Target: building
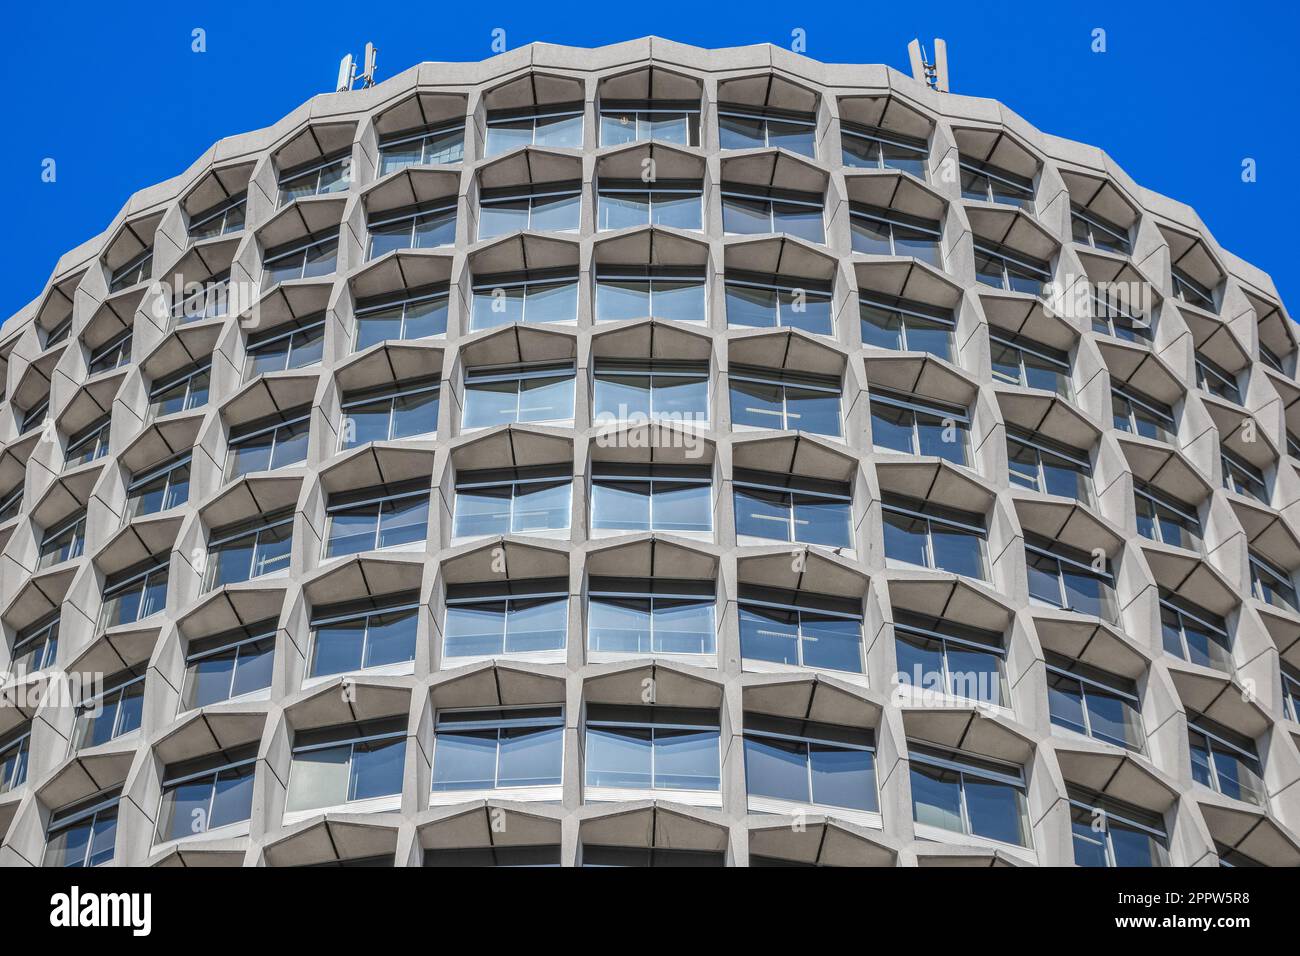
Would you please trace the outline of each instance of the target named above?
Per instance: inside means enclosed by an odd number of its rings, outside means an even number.
[[[826,65],[768,46],[709,51],[646,39],[592,50],[533,44],[479,63],[423,64],[368,89],[318,96],[270,128],[221,140],[179,177],[137,192],[103,234],[63,256],[42,296],[8,322],[0,339],[0,671],[0,861],[7,865],[765,865],[1300,864],[1300,602],[1300,390],[1295,329],[1267,275],[1220,248],[1192,210],[1135,184],[1099,149],[1043,134],[997,102],[934,91],[884,66]]]

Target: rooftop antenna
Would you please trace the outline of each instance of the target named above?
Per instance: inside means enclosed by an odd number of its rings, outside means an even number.
[[[336,84],[336,92],[344,92],[352,90],[358,78],[357,73],[357,67],[353,55],[349,53],[344,56],[340,62],[338,76]],[[365,47],[362,71],[360,75],[361,88],[368,88],[374,85],[378,51],[374,44],[368,42]]]
[[[941,92],[949,92],[949,82],[945,39],[935,38],[934,43],[935,56],[933,61],[927,60],[925,51],[918,39],[913,39],[908,46],[908,50],[912,74],[914,79],[925,84],[932,89]]]

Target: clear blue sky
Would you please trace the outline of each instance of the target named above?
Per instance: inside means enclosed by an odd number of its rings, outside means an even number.
[[[4,136],[0,168],[10,227],[0,232],[0,319],[6,318],[40,292],[61,253],[103,230],[133,191],[177,174],[220,137],[267,125],[334,83],[339,57],[371,40],[380,48],[380,80],[423,60],[476,60],[489,56],[492,29],[503,28],[510,49],[536,40],[589,47],[653,34],[708,48],[766,42],[788,46],[793,28],[806,30],[809,56],[827,62],[882,62],[907,70],[906,43],[913,37],[946,37],[954,92],[998,98],[1044,131],[1104,147],[1139,183],[1193,205],[1224,247],[1270,272],[1293,313],[1300,313],[1300,277],[1293,226],[1300,214],[1294,167],[1300,148],[1296,102],[1296,50],[1281,45],[1296,38],[1300,17],[1293,3],[998,3],[993,0],[857,3],[676,2],[510,3],[347,3],[325,0],[289,5],[228,0],[214,3],[8,3],[0,14]],[[1242,183],[1240,165],[1246,156],[1257,160],[1258,182]],[[191,53],[191,29],[206,29],[207,53]],[[1091,53],[1091,30],[1106,29],[1107,53]],[[42,160],[57,160],[57,182],[41,182]]]

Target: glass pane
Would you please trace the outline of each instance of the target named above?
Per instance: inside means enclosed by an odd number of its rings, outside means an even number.
[[[639,226],[649,223],[650,193],[627,193],[607,194],[603,193],[598,196],[598,229],[603,230],[614,230]],[[669,226],[675,223],[664,223]]]
[[[650,393],[651,379],[649,375],[597,373],[594,384],[593,403],[593,418],[611,423],[629,420],[634,417],[649,418],[651,411]]]
[[[983,556],[983,539],[975,534],[953,530],[932,523],[931,532],[932,545],[934,552],[934,566],[938,569],[983,580],[985,576]]]
[[[760,796],[802,803],[810,803],[807,746],[804,742],[748,735],[744,738],[746,785],[750,796]]]
[[[574,379],[570,377],[546,377],[520,380],[519,422],[542,422],[573,419],[574,389]]]
[[[385,504],[380,520],[377,547],[382,548],[395,547],[424,541],[427,533],[429,506],[429,497],[426,495],[399,499]]]
[[[735,492],[735,510],[736,530],[737,536],[750,536],[779,541],[792,541],[790,499],[789,494],[749,488],[737,488]]]
[[[738,380],[733,378],[731,382],[731,411],[734,424],[769,429],[782,429],[784,425],[783,389],[779,386],[756,382]]]
[[[376,530],[379,518],[379,506],[375,504],[344,511],[335,511],[330,516],[330,529],[326,553],[329,558],[373,549],[376,545]]]
[[[965,793],[971,830],[976,835],[1017,845],[1027,845],[1027,838],[1024,816],[1023,797],[1017,789],[1005,784],[968,776],[965,779]]]
[[[947,653],[951,693],[957,696],[998,705],[1002,705],[1001,668],[1001,658],[994,653],[949,643]]]
[[[536,124],[535,144],[539,146],[570,148],[582,148],[582,114],[566,116],[538,118]]]
[[[454,537],[507,534],[510,530],[512,499],[512,486],[504,486],[458,491],[455,502]]]
[[[496,769],[499,731],[495,729],[473,731],[439,732],[436,737],[432,776],[432,791],[437,791],[493,789],[496,785]]]
[[[1066,727],[1080,734],[1087,734],[1084,714],[1082,692],[1079,682],[1065,676],[1048,672],[1049,707],[1052,724]]]
[[[913,434],[913,417],[911,411],[877,402],[872,402],[871,410],[872,443],[875,448],[910,454],[914,453]]]
[[[820,498],[795,494],[793,498],[794,516],[794,535],[796,541],[836,548],[852,548],[850,528],[850,507],[847,502],[831,501]]]
[[[688,322],[703,322],[706,317],[706,287],[702,281],[675,281],[655,280],[652,307],[652,314],[656,317],[664,319]]]
[[[766,145],[763,120],[759,119],[721,114],[718,119],[720,142],[721,149],[741,149],[760,148]]]
[[[856,620],[827,617],[805,613],[802,619],[802,638],[803,664],[807,666],[856,673],[862,673],[861,648],[861,624]]]
[[[883,529],[886,560],[924,567],[929,567],[928,552],[927,525],[925,520],[886,510],[882,514],[884,525]]]
[[[841,807],[865,811],[876,811],[878,807],[875,783],[873,754],[869,751],[839,748],[825,744],[813,742],[809,745],[812,781],[812,802],[819,805]]]
[[[821,391],[809,390],[791,386],[787,386],[785,390],[787,409],[786,429],[799,430],[836,437],[840,436],[839,396]]]
[[[369,619],[364,667],[374,667],[405,662],[414,660],[418,623],[417,613],[413,610],[405,610],[370,615]]]
[[[207,817],[213,789],[213,778],[208,778],[181,784],[169,790],[164,794],[161,819],[158,831],[159,839],[164,841],[177,839],[204,832],[208,829]]]
[[[505,651],[515,653],[564,649],[566,640],[568,613],[568,601],[564,598],[539,598],[525,600],[515,599],[511,601],[506,623]]]
[[[581,203],[579,195],[565,195],[534,198],[530,228],[539,231],[568,231],[578,229]]]
[[[596,321],[607,321],[626,320],[650,316],[650,286],[648,281],[630,279],[624,280],[606,279],[598,282],[596,293]]]
[[[723,220],[724,232],[728,234],[765,234],[774,232],[771,215],[771,204],[765,200],[755,200],[733,196],[726,196],[723,200]]]
[[[711,486],[673,483],[660,483],[655,486],[652,500],[654,529],[664,531],[683,531],[708,532],[712,530],[712,505]]]
[[[348,802],[348,791],[350,744],[299,753],[293,757],[286,804],[286,811],[307,810],[337,805]]]
[[[434,434],[437,430],[439,399],[439,392],[436,388],[394,397],[393,401],[392,424],[392,439],[401,439]]]
[[[563,731],[560,727],[525,727],[503,729],[501,733],[499,777],[497,785],[501,787],[524,787],[557,786],[561,784]]]
[[[217,656],[206,658],[195,663],[192,667],[186,702],[187,709],[200,707],[228,699],[235,666],[236,653],[232,651]]]
[[[365,635],[365,622],[363,618],[349,621],[320,625],[315,630],[315,644],[312,671],[313,676],[343,673],[358,670],[362,665],[362,652]]]
[[[831,335],[833,331],[833,321],[831,311],[831,301],[829,296],[804,289],[790,291],[783,290],[779,292],[781,326],[797,328],[813,334]]]
[[[715,650],[714,615],[714,605],[713,601],[664,599],[657,598],[654,607],[654,653],[675,654],[712,654]]]
[[[928,766],[912,761],[910,765],[910,774],[914,820],[919,824],[938,827],[960,833],[964,831],[962,820],[960,782],[958,774],[952,771]]]
[[[767,120],[768,144],[772,147],[780,147],[805,156],[815,157],[813,128],[807,125],[774,120]]]
[[[651,601],[647,598],[603,597],[589,601],[589,650],[600,652],[634,653],[651,654]]]
[[[241,647],[231,691],[233,697],[238,697],[270,686],[274,661],[274,640],[269,638]]]
[[[727,321],[729,325],[741,327],[775,327],[778,323],[776,289],[760,288],[730,284],[726,284],[725,289],[726,297]]]
[[[235,770],[224,770],[218,775],[213,796],[213,801],[208,822],[208,828],[213,829],[249,820],[251,816],[254,776],[254,766],[248,765]]]
[[[651,208],[651,224],[684,229],[693,229],[697,230],[702,228],[702,197],[698,194],[692,195],[665,194],[654,196]],[[644,217],[638,222],[645,222]]]
[[[523,320],[524,298],[524,289],[521,285],[512,288],[476,289],[473,294],[474,298],[471,319],[471,330],[476,331]]]
[[[401,793],[406,741],[402,738],[394,740],[385,740],[356,744],[352,755],[350,800],[361,800]]]
[[[743,657],[758,660],[770,661],[790,665],[797,665],[801,663],[799,655],[799,632],[796,615],[792,612],[746,606],[741,606],[739,613],[739,624]]]
[[[505,601],[466,605],[454,605],[447,608],[445,622],[445,657],[490,655],[502,653],[504,644]]]
[[[654,746],[655,765],[654,783],[655,789],[674,789],[715,791],[719,789],[719,734],[717,730],[667,730],[660,728],[655,731]]]
[[[650,531],[650,484],[646,482],[617,482],[602,480],[592,484],[592,525],[594,529],[611,530]]]
[[[652,756],[651,733],[648,728],[622,728],[588,727],[586,731],[586,787],[613,787],[639,789],[652,789]]]

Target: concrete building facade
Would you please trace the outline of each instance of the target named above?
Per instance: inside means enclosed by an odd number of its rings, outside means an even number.
[[[424,63],[369,89],[318,96],[271,127],[220,140],[182,175],[136,193],[104,233],[64,255],[41,296],[3,326],[0,415],[0,863],[7,865],[1300,865],[1300,387],[1295,329],[1268,276],[1220,247],[1192,209],[1138,186],[1102,150],[1044,134],[997,102],[935,91],[885,66],[825,65],[768,45],[710,51],[650,38],[591,50],[533,44],[478,63]]]

